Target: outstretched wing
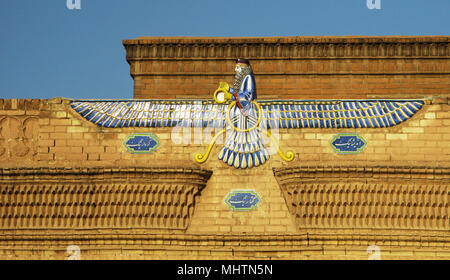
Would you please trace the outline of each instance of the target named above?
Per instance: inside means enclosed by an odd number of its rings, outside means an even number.
[[[424,104],[424,100],[342,100],[320,101],[263,101],[257,102],[262,106],[264,117],[262,125],[268,128],[378,128],[395,126],[403,122],[412,117],[415,113],[421,109]]]
[[[227,105],[223,105],[217,104],[212,101],[192,100],[147,100],[143,101],[137,100],[110,100],[106,101],[80,100],[72,100],[71,107],[84,118],[99,126],[110,128],[135,127],[173,127],[177,126],[192,127],[225,127],[225,116]]]
[[[268,128],[378,128],[394,126],[412,117],[424,104],[424,100],[347,100],[309,101],[293,100],[291,101],[258,101],[263,111],[264,117],[262,126]],[[192,127],[225,127],[226,115],[228,104],[217,104],[212,101],[198,100],[111,100],[104,101],[99,100],[72,100],[71,107],[83,117],[99,126],[110,128],[135,127],[173,127],[177,126]]]

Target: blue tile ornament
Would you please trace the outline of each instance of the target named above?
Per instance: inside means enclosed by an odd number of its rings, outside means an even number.
[[[233,190],[233,191],[229,193],[225,200],[226,205],[234,211],[248,211],[253,210],[257,208],[261,202],[261,199],[259,195],[253,190]]]
[[[358,134],[337,134],[332,140],[330,144],[335,151],[340,154],[357,154],[363,151],[367,145],[366,141],[363,137]]]
[[[133,153],[134,154],[150,154],[154,151],[159,147],[160,143],[157,137],[154,135],[150,133],[135,133],[128,136],[127,137],[123,143],[123,144],[129,152]]]

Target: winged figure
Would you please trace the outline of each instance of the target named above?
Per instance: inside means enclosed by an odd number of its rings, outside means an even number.
[[[85,119],[99,126],[109,128],[142,127],[154,128],[159,127],[207,127],[223,129],[213,139],[205,154],[196,154],[196,162],[203,162],[207,160],[212,147],[219,136],[226,131],[226,140],[218,155],[219,159],[227,164],[236,168],[249,168],[261,165],[268,160],[270,156],[262,138],[263,134],[267,134],[278,150],[278,154],[286,161],[291,161],[295,155],[291,152],[283,153],[269,131],[281,128],[290,129],[313,128],[383,128],[395,126],[411,118],[424,104],[424,100],[383,100],[379,99],[367,100],[256,100],[256,87],[252,69],[247,59],[238,59],[236,65],[236,74],[234,83],[232,87],[222,82],[214,94],[214,100],[71,100],[71,107]]]

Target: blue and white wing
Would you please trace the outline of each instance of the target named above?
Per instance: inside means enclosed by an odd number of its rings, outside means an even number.
[[[395,126],[412,117],[424,104],[424,100],[351,100],[307,101],[293,100],[291,101],[258,101],[263,110],[264,117],[262,125],[268,128],[378,128]],[[227,104],[217,104],[211,101],[193,100],[147,100],[143,101],[133,100],[106,101],[72,100],[71,107],[85,119],[99,126],[110,128],[133,127],[173,127],[177,126],[192,127],[225,127]]]
[[[258,101],[263,110],[264,117],[262,125],[267,128],[379,128],[395,126],[407,120],[420,110],[424,104],[424,100],[341,100],[319,101],[294,101]]]
[[[225,116],[227,105],[216,104],[212,101],[192,100],[181,101],[161,100],[147,100],[143,101],[135,100],[110,100],[106,101],[82,100],[73,100],[70,104],[72,108],[85,119],[99,126],[109,128],[138,127],[173,127],[177,126],[192,127],[224,127],[226,118]]]

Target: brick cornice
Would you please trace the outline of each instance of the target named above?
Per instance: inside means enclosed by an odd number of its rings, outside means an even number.
[[[301,166],[290,168],[277,169],[273,171],[279,184],[290,213],[295,220],[299,229],[311,228],[396,229],[448,229],[448,214],[449,206],[447,200],[450,184],[450,167],[393,167],[389,166],[373,167],[345,167]]]
[[[191,37],[187,36],[173,37],[157,37],[145,36],[134,39],[127,39],[123,40],[123,44],[141,44],[156,43],[165,44],[174,43],[197,44],[212,44],[219,43],[223,44],[242,43],[358,43],[365,42],[369,43],[390,42],[401,42],[405,43],[416,42],[450,42],[450,36],[436,36],[432,35],[430,36],[285,36],[263,37]]]
[[[9,228],[20,229],[66,228],[139,228],[171,230],[183,230],[187,228],[194,211],[196,203],[212,172],[207,170],[183,168],[145,168],[138,168],[36,168],[0,169],[0,228],[5,229]]]
[[[333,59],[352,58],[441,58],[450,58],[450,36],[429,36],[407,37],[392,36],[374,37],[358,37],[346,36],[344,37],[243,37],[232,38],[210,37],[174,37],[170,38],[146,37],[123,41],[127,54],[128,62],[139,60],[162,60],[169,59],[184,60],[207,59],[231,60],[237,57],[245,57],[253,60],[258,59],[301,59],[316,58],[320,59],[329,58]]]
[[[304,180],[312,179],[315,180],[322,178],[345,178],[349,179],[353,178],[362,179],[373,179],[377,180],[382,179],[406,179],[410,180],[414,179],[443,180],[450,181],[450,167],[435,167],[425,166],[421,167],[405,166],[338,166],[294,166],[296,167],[282,168],[273,168],[274,175],[278,178],[281,183],[291,179],[298,178]]]
[[[54,181],[56,178],[60,183],[77,181],[82,182],[100,182],[106,180],[109,182],[151,183],[175,183],[199,186],[200,190],[204,188],[213,171],[200,169],[163,167],[154,167],[150,168],[146,167],[122,168],[85,168],[43,167],[41,168],[0,168],[0,184],[7,181],[22,182],[31,182]]]
[[[4,178],[8,176],[20,176],[39,175],[44,176],[61,175],[78,175],[76,176],[84,175],[88,176],[97,175],[122,174],[126,177],[134,176],[138,174],[164,175],[175,174],[195,174],[205,179],[205,183],[212,174],[212,171],[203,169],[180,167],[129,167],[117,168],[95,167],[86,168],[84,167],[31,167],[33,168],[25,167],[19,168],[0,168],[0,178]]]
[[[322,231],[318,230],[311,230],[296,234],[228,234],[224,235],[218,234],[183,234],[177,233],[157,234],[147,231],[139,231],[128,229],[100,230],[96,229],[88,230],[61,230],[49,229],[45,231],[15,230],[2,230],[0,232],[0,249],[7,250],[26,250],[31,246],[36,250],[48,250],[65,251],[68,245],[78,244],[89,258],[89,251],[136,250],[150,251],[161,250],[168,252],[177,252],[178,256],[183,254],[179,252],[207,251],[211,254],[222,252],[228,252],[232,255],[239,252],[245,252],[253,254],[257,252],[260,257],[269,257],[272,252],[291,252],[314,251],[320,252],[338,250],[360,250],[365,252],[368,244],[380,244],[384,250],[392,249],[398,251],[433,252],[437,257],[437,253],[444,254],[448,251],[449,237],[446,231],[391,231],[375,230],[365,231],[353,230],[349,231],[335,230]]]

